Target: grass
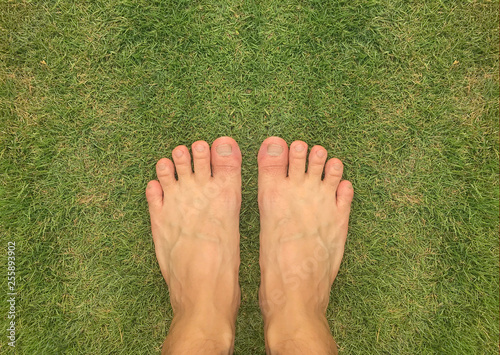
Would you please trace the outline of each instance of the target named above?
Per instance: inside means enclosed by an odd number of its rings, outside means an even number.
[[[353,182],[355,193],[345,257],[332,292],[327,317],[342,354],[498,354],[499,343],[499,162],[498,1],[399,0],[307,1],[170,1],[120,0],[96,1],[0,0],[0,205],[1,265],[6,265],[6,241],[16,241],[17,291],[17,353],[148,354],[158,352],[172,317],[167,290],[156,265],[144,192],[147,181],[154,177],[154,163],[177,145],[229,135],[239,142],[243,155],[243,203],[241,215],[241,270],[242,304],[237,323],[236,354],[264,354],[264,338],[256,297],[259,281],[256,153],[262,140],[271,135],[325,146],[331,154],[345,161],[345,177]],[[1,302],[2,327],[6,326],[7,302]],[[0,338],[0,353],[8,350],[5,331]],[[6,277],[1,277],[1,290],[7,290]]]

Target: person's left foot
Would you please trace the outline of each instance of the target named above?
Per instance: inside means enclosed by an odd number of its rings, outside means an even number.
[[[234,324],[240,300],[240,290],[238,282],[239,257],[239,216],[241,201],[241,154],[237,143],[230,137],[221,137],[214,141],[211,149],[205,141],[198,141],[192,144],[194,174],[191,165],[191,156],[186,146],[177,146],[172,153],[174,162],[165,158],[159,160],[156,167],[159,182],[155,180],[149,182],[146,191],[155,250],[161,271],[169,289],[174,316],[169,333],[163,348],[164,353],[198,353],[198,348],[203,347],[200,353],[218,353],[231,351],[234,340]],[[178,177],[176,181],[174,170]]]

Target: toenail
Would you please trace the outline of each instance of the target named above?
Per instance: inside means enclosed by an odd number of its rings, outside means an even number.
[[[267,148],[267,151],[268,155],[273,156],[278,156],[283,152],[283,148],[281,145],[275,144],[269,144]]]
[[[182,150],[181,150],[176,150],[174,153],[176,157],[180,158],[181,156],[182,158],[183,152]]]
[[[153,187],[153,183],[151,182],[150,181],[147,185],[147,189],[151,189]]]
[[[232,146],[229,144],[222,144],[216,147],[216,149],[217,153],[221,156],[227,156],[231,155],[232,151]]]
[[[301,144],[299,144],[295,146],[295,150],[296,152],[300,152],[304,151],[304,146]]]
[[[316,154],[317,156],[321,158],[324,157],[326,152],[323,150],[318,150]]]
[[[338,171],[339,170],[343,169],[342,168],[342,165],[339,163],[335,163],[337,164],[333,164],[333,169]]]
[[[205,150],[205,146],[203,144],[199,144],[195,146],[195,150],[199,152],[203,152]]]
[[[158,170],[165,170],[166,168],[166,164],[162,163],[160,164],[158,164]]]

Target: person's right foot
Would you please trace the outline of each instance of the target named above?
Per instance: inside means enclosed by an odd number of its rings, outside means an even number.
[[[258,155],[259,172],[258,195],[261,225],[260,236],[260,253],[261,283],[259,291],[259,300],[265,323],[266,349],[267,353],[306,354],[323,354],[336,353],[336,346],[330,333],[325,314],[331,286],[338,272],[343,255],[353,191],[352,184],[348,180],[341,181],[343,166],[339,159],[333,158],[325,164],[327,153],[323,147],[314,145],[309,155],[307,173],[306,168],[307,144],[300,141],[293,142],[288,150],[287,142],[277,137],[270,137],[263,142]],[[323,169],[326,176],[322,181]]]

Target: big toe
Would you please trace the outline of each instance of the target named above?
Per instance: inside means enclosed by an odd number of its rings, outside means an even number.
[[[259,150],[258,156],[259,180],[263,180],[280,178],[284,178],[287,176],[288,162],[288,147],[286,141],[279,137],[270,137],[264,140]]]
[[[242,159],[241,152],[237,143],[232,137],[220,137],[215,140],[212,145],[211,152],[212,175],[215,179],[220,176],[237,177],[241,175],[241,163]]]

